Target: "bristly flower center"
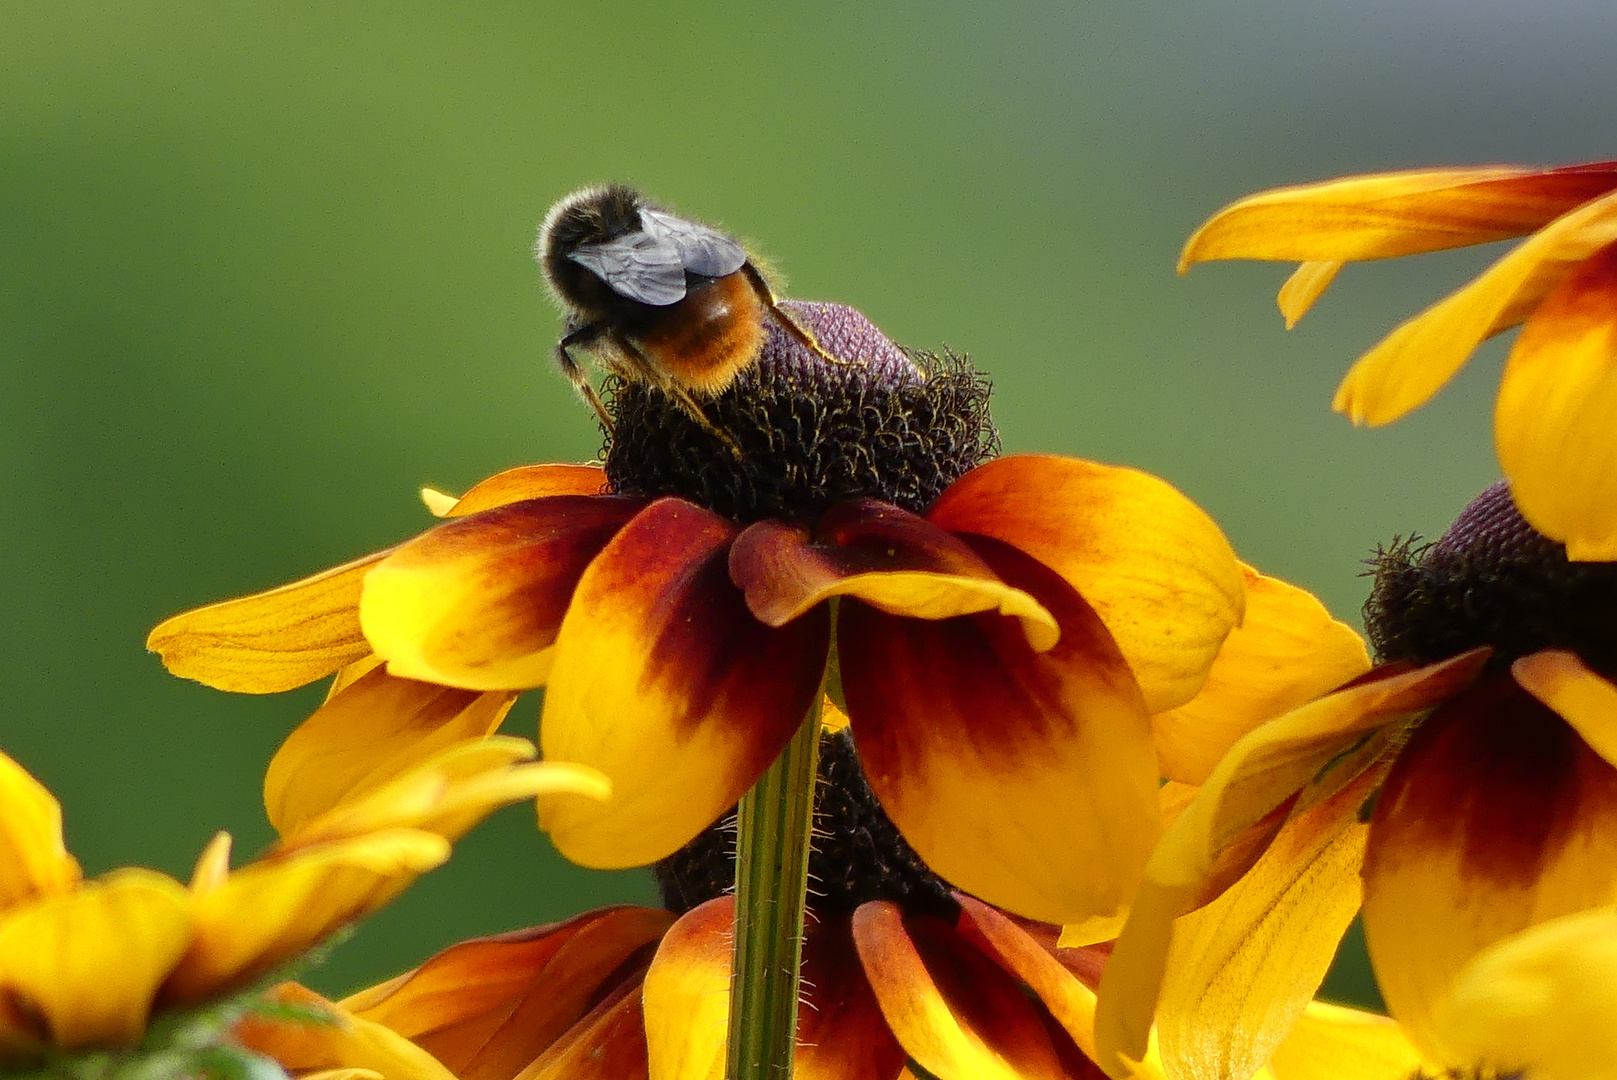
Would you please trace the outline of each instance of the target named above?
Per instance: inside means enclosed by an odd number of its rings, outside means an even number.
[[[1397,540],[1373,559],[1375,583],[1365,609],[1366,629],[1381,661],[1406,660],[1423,665],[1484,645],[1493,646],[1496,666],[1547,647],[1573,650],[1592,667],[1609,676],[1617,673],[1617,563],[1568,562],[1563,546],[1537,533],[1521,516],[1502,481],[1473,500],[1436,543],[1423,546]]]
[[[951,920],[959,913],[949,886],[923,863],[880,807],[863,774],[850,735],[845,731],[821,737],[818,785],[815,794],[815,831],[809,866],[808,909],[820,917],[848,915],[862,903],[886,899],[901,904],[908,911],[929,913]],[[656,865],[655,873],[664,906],[678,914],[732,890],[735,873],[735,836],[732,814],[714,825],[684,848]]]
[[[658,388],[611,377],[603,388],[615,428],[604,455],[610,490],[624,494],[680,496],[744,524],[771,516],[810,521],[837,502],[854,497],[878,498],[918,514],[967,470],[998,455],[1000,443],[989,413],[990,382],[959,356],[907,355],[856,310],[839,305],[784,300],[781,306],[814,332],[828,353],[849,363],[830,365],[770,320],[758,360],[720,395],[698,401],[709,423],[735,443],[729,447]]]

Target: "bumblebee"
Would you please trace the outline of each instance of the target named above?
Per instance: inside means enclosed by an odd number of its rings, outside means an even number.
[[[776,294],[739,241],[713,228],[674,215],[647,202],[641,194],[621,184],[583,188],[565,197],[549,210],[539,232],[535,253],[550,289],[566,317],[566,331],[555,349],[555,362],[611,431],[611,419],[572,350],[584,350],[600,365],[630,380],[657,386],[706,429],[713,430],[696,398],[718,395],[757,359],[766,335],[764,320],[767,316],[822,359],[839,366],[844,362],[827,354],[810,331],[779,306]]]

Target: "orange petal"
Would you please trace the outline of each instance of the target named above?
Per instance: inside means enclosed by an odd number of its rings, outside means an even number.
[[[235,1038],[246,1048],[270,1056],[294,1073],[331,1069],[360,1069],[394,1080],[453,1080],[457,1079],[428,1053],[400,1035],[379,1024],[353,1017],[312,991],[294,983],[282,983],[266,995],[271,1003],[330,1018],[330,1022],[298,1022],[249,1013],[235,1028]]]
[[[196,931],[191,947],[164,987],[166,1002],[191,1003],[238,985],[305,951],[344,925],[384,905],[421,873],[442,863],[450,855],[448,842],[436,835],[413,829],[393,829],[338,843],[330,843],[247,865],[211,891],[193,896],[191,905]]]
[[[1547,537],[1565,543],[1571,560],[1617,561],[1617,243],[1597,251],[1565,278],[1528,319],[1507,360],[1496,407],[1495,440],[1500,463],[1511,484],[1511,495],[1530,524]]]
[[[400,547],[373,570],[366,580],[359,614],[366,635],[393,675],[475,690],[520,690],[543,685],[548,677],[556,634],[580,575],[613,535],[643,507],[644,500],[611,496],[558,496],[510,504],[441,525]]]
[[[675,919],[670,913],[656,909],[622,906],[596,910],[559,924],[462,942],[439,953],[413,972],[341,1002],[350,1013],[400,1033],[428,1051],[462,1080],[511,1080],[589,1012],[603,992],[620,983],[638,981],[633,972],[618,971],[638,951],[657,941]]]
[[[1290,330],[1313,305],[1334,280],[1344,264],[1340,261],[1311,261],[1302,263],[1284,283],[1277,297],[1277,304],[1284,318],[1286,329]]]
[[[1203,511],[1164,481],[1139,471],[1057,456],[1015,455],[981,465],[951,485],[926,513],[928,520],[952,532],[985,535],[1013,545],[1057,572],[1096,610],[1127,659],[1153,713],[1188,702],[1202,684],[1224,638],[1241,619],[1244,603],[1242,573],[1222,532]]]
[[[889,1029],[861,965],[847,917],[811,918],[803,945],[802,982],[794,1076],[809,1080],[897,1080],[905,1065],[906,1054]]]
[[[1365,866],[1364,925],[1371,958],[1388,1008],[1424,1052],[1445,1059],[1431,1017],[1461,966],[1484,947],[1512,933],[1561,914],[1617,902],[1617,769],[1597,754],[1561,718],[1523,691],[1507,673],[1498,673],[1432,715],[1404,749],[1376,804]]]
[[[734,929],[734,896],[724,896],[705,903],[682,915],[663,938],[644,980],[646,1042],[651,1080],[720,1080],[724,1077]]]
[[[1152,724],[1162,775],[1189,784],[1201,785],[1231,744],[1262,722],[1282,715],[1366,672],[1370,665],[1363,642],[1351,628],[1335,619],[1312,594],[1243,565],[1247,598],[1246,619],[1224,642],[1201,690],[1189,703],[1153,717]]]
[[[360,593],[365,576],[389,553],[379,552],[275,589],[191,610],[167,619],[152,630],[146,642],[148,650],[159,653],[168,671],[218,689],[246,693],[273,693],[305,685],[367,655],[371,651],[361,631],[358,614]]]
[[[1025,993],[1022,984],[943,921],[928,915],[905,916],[895,903],[878,901],[863,904],[853,916],[853,933],[862,965],[888,1024],[910,1058],[935,1077],[970,1077],[976,1080],[1053,1080],[1084,1076],[1089,1062],[1045,1009]]]
[[[609,777],[614,795],[606,804],[568,797],[541,799],[541,823],[565,856],[587,867],[622,867],[649,863],[671,854],[726,812],[783,748],[818,694],[830,635],[823,607],[777,630],[764,627],[748,611],[726,568],[729,545],[737,531],[726,519],[676,498],[654,502],[618,534],[583,575],[557,640],[557,664],[540,723],[544,758],[588,765]]]
[[[642,986],[638,979],[632,979],[619,986],[518,1075],[516,1080],[644,1080],[648,1077],[647,1042]]]
[[[1021,619],[1030,644],[1039,652],[1052,647],[1060,633],[1053,616],[1028,595],[1005,584],[966,543],[919,517],[877,500],[863,499],[840,503],[819,521],[813,540],[803,527],[769,518],[748,527],[737,539],[730,554],[730,575],[746,596],[749,609],[765,625],[781,626],[833,596],[851,596],[890,614],[934,620],[987,611]]]
[[[1423,1061],[1397,1023],[1389,1017],[1319,1001],[1310,1002],[1288,1037],[1277,1048],[1270,1062],[1276,1080],[1405,1080],[1420,1074]]]
[[[1516,660],[1512,665],[1512,675],[1520,685],[1570,724],[1593,750],[1608,762],[1617,766],[1617,686],[1593,671],[1574,653],[1558,650],[1544,650]]]
[[[1360,819],[1361,809],[1386,774],[1388,765],[1382,762],[1323,800],[1292,815],[1250,871],[1217,900],[1175,921],[1156,1013],[1160,1055],[1169,1072],[1218,1080],[1247,1080],[1269,1059],[1311,1001],[1332,962],[1343,934],[1359,909],[1362,891],[1359,876],[1368,828]]]
[[[80,880],[80,868],[64,846],[60,804],[50,792],[14,760],[0,752],[0,913],[35,896],[51,895],[67,891]]]
[[[1355,423],[1376,426],[1392,422],[1430,399],[1455,374],[1485,338],[1513,324],[1538,299],[1546,295],[1582,261],[1617,238],[1617,193],[1612,193],[1565,214],[1516,247],[1464,287],[1398,327],[1354,364],[1336,393],[1332,407]]]
[[[394,677],[378,666],[335,694],[290,735],[270,763],[264,782],[264,799],[270,822],[280,834],[291,832],[340,803],[363,796],[454,743],[489,734],[496,730],[516,698],[515,692],[480,693]]]
[[[96,1046],[132,1046],[141,1039],[157,987],[186,949],[192,933],[185,889],[167,876],[140,869],[124,869],[65,894],[41,897],[0,915],[0,996],[40,1019],[53,1046],[72,1050]]]
[[[479,482],[458,499],[430,489],[423,489],[424,501],[429,491],[435,497],[428,501],[429,510],[437,517],[459,517],[529,499],[562,495],[598,495],[606,492],[604,469],[598,464],[540,464],[511,468]]]
[[[1058,923],[1114,915],[1128,901],[1160,829],[1157,775],[1144,703],[1115,644],[1090,607],[1057,574],[1012,547],[975,537],[972,544],[1003,579],[1037,598],[1060,622],[1063,636],[1051,651],[1035,654],[1014,624],[989,614],[932,622],[896,618],[854,602],[843,605],[838,628],[843,687],[865,774],[885,810],[930,868],[960,888],[1028,917]]]
[[[1288,261],[1348,261],[1402,256],[1506,239],[1531,232],[1554,218],[1617,187],[1617,168],[1607,162],[1548,170],[1504,165],[1414,170],[1354,176],[1260,192],[1224,207],[1192,235],[1180,256],[1180,272],[1199,261],[1240,258]]]

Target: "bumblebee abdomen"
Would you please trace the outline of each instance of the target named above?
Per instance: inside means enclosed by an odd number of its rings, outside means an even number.
[[[635,336],[638,347],[665,368],[675,381],[697,394],[712,395],[723,391],[756,357],[764,339],[763,307],[752,284],[740,273],[689,285],[688,296]]]

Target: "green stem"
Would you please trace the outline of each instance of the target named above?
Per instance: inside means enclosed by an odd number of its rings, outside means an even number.
[[[786,749],[740,802],[738,809],[735,934],[726,1077],[730,1080],[790,1080],[795,1050],[804,913],[823,693],[817,690],[814,702]]]

